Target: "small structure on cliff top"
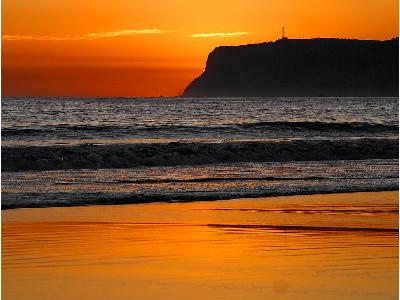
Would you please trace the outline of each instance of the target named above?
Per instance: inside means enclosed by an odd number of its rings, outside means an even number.
[[[286,37],[285,30],[285,26],[283,26],[282,29],[282,35],[281,39],[283,40],[287,40],[289,38]]]

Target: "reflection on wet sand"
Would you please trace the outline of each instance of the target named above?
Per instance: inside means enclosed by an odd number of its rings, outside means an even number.
[[[133,205],[8,210],[2,212],[2,299],[396,299],[398,292],[398,192],[393,192],[361,193],[283,197],[207,202],[175,203],[160,203]]]

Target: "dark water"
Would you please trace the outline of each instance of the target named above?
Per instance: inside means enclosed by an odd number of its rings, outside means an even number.
[[[276,140],[283,139],[331,139],[367,137],[372,138],[392,138],[398,136],[398,98],[378,98],[209,98],[204,99],[182,98],[148,99],[92,99],[36,98],[6,98],[2,100],[2,145],[44,145],[94,143],[106,144],[111,143],[129,143],[183,141],[208,141]]]
[[[72,170],[63,170],[35,172],[4,172],[2,176],[2,208],[62,206],[104,204],[117,204],[140,203],[160,201],[186,201],[228,199],[247,197],[345,192],[394,190],[398,189],[398,160],[381,160],[280,162],[258,163],[237,163],[194,166],[160,167],[145,167],[128,169]]]

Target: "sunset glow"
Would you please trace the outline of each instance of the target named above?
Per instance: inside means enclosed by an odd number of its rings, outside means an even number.
[[[3,35],[1,40],[11,41],[26,40],[49,41],[82,40],[91,40],[99,38],[106,38],[124,36],[129,36],[143,34],[157,34],[166,33],[166,31],[155,29],[134,29],[130,30],[120,30],[105,32],[95,32],[79,35],[50,35],[46,36],[24,35]]]
[[[201,37],[228,37],[237,36],[246,35],[249,33],[245,32],[230,32],[228,33],[207,33],[193,34],[190,36],[196,38]]]
[[[2,74],[3,96],[175,96],[181,94],[186,85],[202,72],[209,52],[219,45],[234,45],[272,41],[279,38],[284,24],[289,38],[303,38],[328,37],[384,40],[398,36],[398,0],[336,1],[257,0],[250,2],[240,0],[228,1],[193,1],[175,0],[167,1],[119,0],[107,0],[90,4],[76,0],[49,1],[5,0],[2,4]]]

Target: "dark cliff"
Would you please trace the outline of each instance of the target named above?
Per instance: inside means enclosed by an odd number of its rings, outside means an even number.
[[[337,39],[287,39],[258,44],[237,46],[226,46],[218,47],[211,52],[208,57],[205,71],[185,89],[183,96],[195,97],[214,96],[398,96],[399,38],[384,41]]]

